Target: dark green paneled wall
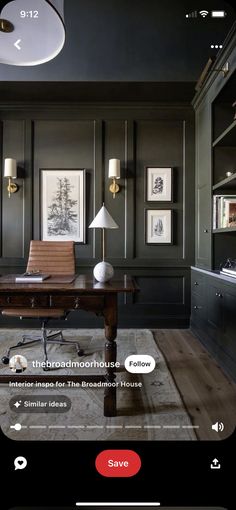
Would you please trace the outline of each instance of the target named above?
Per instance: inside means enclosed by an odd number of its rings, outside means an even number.
[[[189,321],[190,301],[189,266],[194,263],[194,118],[191,107],[176,105],[141,104],[71,105],[38,106],[21,105],[1,108],[1,136],[2,158],[13,157],[18,160],[20,191],[8,200],[5,180],[2,176],[1,273],[23,271],[26,264],[30,238],[40,239],[40,169],[86,168],[86,222],[87,228],[103,201],[119,226],[119,230],[107,232],[107,259],[111,261],[117,274],[126,272],[135,276],[141,292],[133,298],[129,296],[126,302],[120,297],[120,326],[127,327],[187,326]],[[146,208],[173,209],[174,225],[173,246],[151,246],[145,244],[145,228],[144,213]],[[173,166],[174,203],[147,203],[145,196],[145,166]],[[86,244],[76,246],[77,266],[79,271],[92,273],[92,268],[100,257],[101,245],[99,232],[94,232],[86,228]],[[108,163],[109,158],[119,158],[121,162],[120,192],[114,200],[109,190]],[[90,314],[71,314],[68,326],[98,326],[102,323]]]

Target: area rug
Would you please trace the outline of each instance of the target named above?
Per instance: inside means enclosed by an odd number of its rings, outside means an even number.
[[[10,388],[4,384],[0,384],[0,417],[2,430],[9,438],[19,440],[154,440],[197,440],[196,435],[187,412],[162,354],[158,347],[150,330],[119,330],[117,335],[118,359],[121,365],[117,372],[116,381],[134,381],[142,383],[142,388],[117,388],[117,416],[108,418],[103,416],[103,389],[98,388],[52,389],[51,390]],[[70,329],[62,331],[66,339],[78,339],[81,346],[86,353],[82,358],[78,358],[75,347],[71,346],[48,345],[49,361],[65,361],[69,360],[78,361],[104,360],[104,335],[103,330],[94,329],[88,330],[83,329],[77,330]],[[67,396],[71,401],[71,409],[65,413],[18,413],[10,409],[9,402],[13,395],[19,397],[24,396],[48,395],[52,397],[59,396]],[[132,374],[126,371],[124,364],[126,357],[132,354],[149,354],[156,360],[156,366],[154,371],[148,374]],[[0,330],[0,357],[2,357],[9,347],[21,339],[22,333],[35,336],[36,330]],[[18,348],[17,354],[21,354],[27,358],[28,363],[27,374],[45,374],[41,368],[36,370],[32,365],[33,360],[43,361],[43,351],[42,344],[24,349]],[[102,369],[60,369],[48,372],[53,375],[66,374],[103,373]],[[11,373],[9,367],[0,363],[0,374]],[[15,424],[20,424],[20,431],[13,428]],[[16,355],[16,351],[11,352]]]

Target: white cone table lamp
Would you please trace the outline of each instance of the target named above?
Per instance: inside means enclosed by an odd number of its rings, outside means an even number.
[[[105,229],[110,229],[119,228],[118,226],[109,213],[103,203],[103,205],[97,214],[92,222],[89,226],[89,228],[102,228],[102,262],[99,262],[94,268],[93,274],[96,280],[100,282],[106,282],[112,278],[114,274],[114,270],[111,264],[105,261]]]

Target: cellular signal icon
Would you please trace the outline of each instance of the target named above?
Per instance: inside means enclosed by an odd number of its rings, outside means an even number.
[[[201,10],[200,12],[199,10],[199,14],[204,18],[209,14],[209,11],[205,10]]]
[[[196,12],[198,11],[194,11],[192,12],[188,14],[187,13],[185,17],[188,18],[197,18],[198,13]]]

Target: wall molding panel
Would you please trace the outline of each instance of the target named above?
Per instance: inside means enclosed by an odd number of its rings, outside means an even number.
[[[30,239],[40,239],[40,169],[86,169],[86,244],[76,245],[77,270],[91,274],[94,266],[101,256],[101,237],[99,232],[87,228],[104,201],[106,206],[118,224],[120,229],[107,232],[107,260],[111,262],[117,274],[126,272],[133,275],[140,286],[140,292],[133,300],[129,297],[120,300],[120,316],[122,327],[153,327],[173,325],[181,327],[189,326],[190,290],[189,269],[194,260],[194,116],[192,108],[184,104],[132,103],[67,104],[13,104],[0,108],[0,147],[2,164],[5,157],[16,157],[20,171],[17,182],[20,186],[19,192],[9,199],[7,195],[5,178],[1,177],[1,191],[2,201],[0,273],[5,274],[11,272],[23,272],[27,259]],[[147,202],[144,193],[144,166],[170,166],[174,168],[174,203]],[[148,209],[172,209],[174,217],[174,244],[169,246],[147,245],[144,240],[145,236],[144,211]],[[120,192],[113,198],[109,190],[108,162],[111,157],[121,159]],[[85,313],[81,317],[84,325],[100,325],[99,320]],[[74,313],[67,326],[78,324]]]

